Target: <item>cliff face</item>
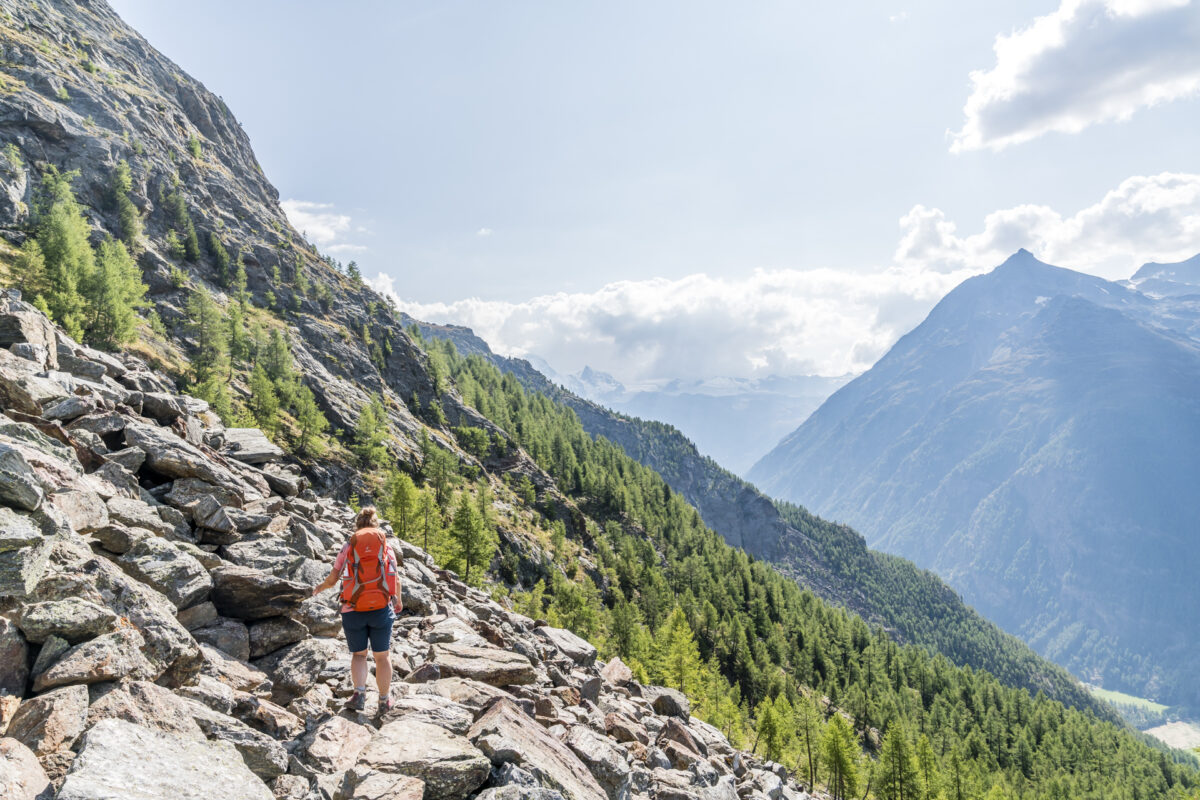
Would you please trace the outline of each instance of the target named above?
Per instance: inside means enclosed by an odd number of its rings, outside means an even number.
[[[0,235],[14,246],[24,241],[41,174],[49,168],[77,172],[72,185],[97,237],[118,227],[111,189],[113,172],[120,160],[129,163],[132,180],[131,199],[144,218],[138,258],[153,307],[166,325],[168,340],[186,354],[190,345],[185,327],[184,301],[192,289],[204,285],[226,302],[211,241],[216,238],[232,258],[241,254],[251,303],[284,318],[297,365],[333,429],[349,433],[372,395],[383,399],[394,435],[389,445],[397,458],[412,465],[420,432],[426,429],[440,446],[457,451],[448,428],[464,423],[492,430],[489,423],[463,404],[452,387],[438,386],[426,359],[376,294],[332,267],[290,225],[279,204],[277,193],[263,174],[244,131],[224,103],[155,50],[101,1],[26,3],[0,0],[0,179]],[[167,235],[179,225],[169,201],[173,192],[181,196],[201,247],[192,261],[170,254]],[[346,497],[354,488],[353,477],[334,470],[327,477]],[[417,415],[434,404],[440,406],[447,422],[430,423]],[[235,381],[234,394],[248,395],[248,388]]]

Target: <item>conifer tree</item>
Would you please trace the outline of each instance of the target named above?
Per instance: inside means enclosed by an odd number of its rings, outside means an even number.
[[[224,287],[230,287],[233,276],[231,270],[230,255],[215,232],[209,232],[209,248],[215,264],[218,282]]]
[[[386,411],[378,396],[374,396],[360,413],[355,429],[353,450],[358,456],[363,466],[369,469],[377,469],[383,467],[388,459],[388,451],[386,445],[389,435],[389,425]]]
[[[63,327],[71,337],[82,341],[87,319],[87,304],[83,292],[95,269],[95,256],[89,241],[90,228],[75,198],[70,184],[77,172],[62,173],[50,166],[42,178],[36,233],[45,268],[43,285],[36,288],[36,297],[42,300],[52,319]]]
[[[756,734],[752,752],[758,752],[759,744],[764,744],[769,759],[773,740],[777,739],[779,728],[779,721],[776,717],[773,704],[769,699],[763,699],[755,710],[755,718],[756,722],[755,729]]]
[[[874,782],[878,796],[883,800],[919,800],[919,773],[911,742],[903,723],[896,721],[888,729],[884,737],[876,769]]]
[[[833,800],[849,800],[858,790],[858,763],[859,748],[852,728],[842,715],[834,713],[827,726],[823,743],[823,753],[828,777],[826,783]]]
[[[111,182],[111,198],[117,213],[119,240],[125,243],[132,254],[140,253],[140,243],[142,232],[142,221],[139,211],[132,201],[130,195],[132,188],[132,178],[129,164],[122,158],[114,169]]]
[[[387,515],[397,536],[402,539],[410,541],[418,526],[418,513],[419,493],[409,475],[402,471],[397,471],[392,474],[387,487]]]
[[[45,259],[40,245],[35,237],[29,236],[18,252],[14,265],[15,286],[28,298],[35,301],[41,298],[46,286],[47,279]]]
[[[143,305],[147,287],[142,281],[141,272],[134,263],[123,243],[107,237],[99,246],[95,269],[84,288],[88,302],[88,319],[86,337],[88,341],[102,348],[114,349],[134,338],[137,319],[135,309]]]
[[[288,341],[284,333],[280,329],[276,328],[271,330],[269,338],[265,352],[260,356],[260,360],[269,378],[277,384],[292,380],[292,358]]]
[[[196,396],[208,401],[213,408],[223,420],[228,419],[233,411],[228,387],[229,352],[228,345],[227,324],[224,316],[207,289],[200,287],[190,295],[187,305],[188,328],[196,344],[196,352],[191,361],[193,391]]]
[[[675,688],[686,694],[699,688],[701,664],[698,646],[693,632],[686,615],[679,606],[675,606],[671,613],[658,632],[658,640],[661,648],[658,657],[657,669],[665,685]]]
[[[440,538],[441,528],[441,518],[439,508],[433,496],[427,492],[422,491],[418,501],[417,516],[422,537],[422,548],[427,552],[431,552],[431,540],[436,547]]]
[[[274,435],[278,429],[279,421],[278,417],[279,401],[274,385],[269,378],[261,365],[255,365],[251,372],[249,380],[249,407],[257,425],[270,435]]]
[[[487,526],[466,492],[460,495],[459,502],[452,519],[450,531],[450,549],[453,562],[462,574],[464,581],[470,583],[472,570],[476,570],[477,581],[494,554],[497,544],[495,530]]]
[[[362,284],[362,276],[356,261],[350,261],[347,267],[347,275],[357,284]]]
[[[297,383],[294,392],[294,414],[298,426],[297,447],[300,452],[307,455],[319,456],[324,450],[324,445],[320,439],[328,427],[328,421],[320,410],[310,389],[305,385]]]
[[[800,698],[794,708],[795,728],[801,750],[806,779],[810,787],[815,786],[821,754],[820,744],[823,737],[823,716],[814,697],[806,694]]]
[[[917,742],[915,756],[921,779],[921,800],[933,800],[938,794],[938,786],[940,782],[938,771],[937,757],[928,738],[925,734],[921,734]]]

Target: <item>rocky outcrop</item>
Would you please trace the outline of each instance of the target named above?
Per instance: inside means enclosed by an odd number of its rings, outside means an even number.
[[[670,689],[640,685],[621,661],[601,662],[594,646],[569,631],[540,625],[465,584],[416,546],[395,539],[406,608],[395,629],[390,656],[396,672],[392,708],[382,713],[374,695],[362,714],[346,709],[350,662],[333,597],[311,598],[311,586],[326,576],[354,516],[346,505],[289,484],[289,492],[203,443],[220,441],[225,431],[203,405],[170,393],[139,406],[121,380],[110,378],[103,394],[76,386],[78,409],[106,411],[102,437],[86,426],[63,427],[61,440],[39,433],[46,418],[24,414],[20,423],[0,423],[0,444],[20,453],[24,467],[1,474],[4,551],[22,560],[18,578],[0,585],[0,724],[11,738],[0,740],[0,782],[9,797],[43,797],[49,785],[64,800],[101,797],[392,800],[396,798],[626,800],[661,798],[751,798],[774,778],[756,761],[734,751],[719,733],[691,717],[686,698]],[[237,541],[209,542],[218,511],[232,522]],[[73,367],[78,372],[120,371],[77,350]],[[121,357],[120,368],[146,382],[154,373],[135,358]],[[114,458],[113,443],[141,449],[145,459]],[[802,797],[795,785],[771,784],[772,797]]]

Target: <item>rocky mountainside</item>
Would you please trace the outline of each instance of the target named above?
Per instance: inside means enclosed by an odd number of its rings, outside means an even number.
[[[957,664],[990,671],[1010,684],[1042,692],[1063,702],[1104,715],[1110,712],[1090,696],[1064,669],[1036,655],[1029,647],[973,610],[937,576],[905,560],[868,549],[861,535],[845,525],[830,523],[795,505],[781,508],[750,484],[701,454],[687,438],[670,425],[630,417],[583,398],[549,380],[525,360],[497,356],[485,342],[465,327],[429,324],[406,318],[426,339],[450,341],[460,353],[482,357],[518,380],[528,391],[544,395],[572,409],[589,435],[613,441],[630,457],[656,471],[702,515],[703,521],[730,544],[769,563],[820,597],[854,612],[902,642],[917,644],[943,654]]]
[[[1200,655],[1196,624],[1169,611],[1196,598],[1193,566],[1200,556],[1192,525],[1200,510],[1192,482],[1200,467],[1200,343],[1195,339],[1197,307],[1189,296],[1150,297],[1129,287],[1042,264],[1023,250],[991,273],[968,280],[944,298],[921,325],[902,339],[874,368],[839,391],[751,472],[768,492],[809,504],[816,512],[862,529],[871,545],[901,555],[938,572],[973,605],[1045,654],[1093,682],[1193,708],[1200,704],[1190,669]]]
[[[442,569],[418,547],[396,539],[406,615],[399,620],[391,654],[398,679],[395,708],[381,715],[374,700],[363,713],[348,711],[349,661],[333,597],[311,597],[309,587],[326,575],[354,517],[350,507],[317,494],[258,429],[226,429],[202,401],[172,393],[169,382],[133,356],[112,357],[78,345],[10,293],[0,300],[0,323],[11,349],[0,350],[0,387],[6,415],[0,431],[0,731],[0,793],[8,800],[92,800],[103,797],[268,799],[539,798],[543,799],[807,797],[782,768],[734,750],[719,731],[690,716],[687,698],[672,689],[640,685],[619,659],[598,662],[596,649],[575,635],[514,613]]]

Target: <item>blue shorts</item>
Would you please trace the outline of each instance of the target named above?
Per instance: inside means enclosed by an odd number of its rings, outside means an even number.
[[[367,649],[369,642],[372,652],[384,652],[390,650],[390,641],[395,614],[390,604],[384,608],[365,612],[354,611],[342,612],[342,624],[350,652],[359,652]]]

